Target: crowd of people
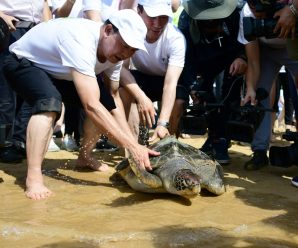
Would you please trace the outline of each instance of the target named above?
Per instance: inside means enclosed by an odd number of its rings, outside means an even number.
[[[20,162],[27,157],[26,197],[37,200],[49,197],[53,193],[44,184],[41,168],[46,152],[60,149],[53,146],[53,133],[57,136],[64,124],[62,148],[71,151],[79,150],[77,165],[100,171],[109,170],[108,166],[95,159],[92,153],[95,147],[114,151],[118,146],[123,147],[143,172],[152,170],[148,156],[159,156],[157,152],[149,149],[139,138],[142,129],[154,129],[149,141],[163,138],[168,135],[180,135],[180,125],[191,95],[192,101],[201,102],[199,92],[208,92],[208,103],[220,103],[220,108],[208,115],[208,137],[200,149],[224,165],[231,162],[228,150],[231,141],[227,132],[228,119],[233,105],[257,104],[256,90],[261,87],[269,93],[261,102],[264,108],[271,109],[278,94],[277,77],[282,66],[286,67],[288,78],[282,88],[289,84],[287,98],[296,97],[297,91],[298,59],[288,52],[288,43],[295,44],[295,27],[298,14],[298,0],[275,9],[276,1],[250,0],[246,2],[233,0],[127,0],[51,0],[22,2],[14,0],[0,2],[1,51],[0,60],[0,162]],[[258,170],[269,164],[268,152],[272,130],[272,113],[267,111],[254,135],[251,145],[253,156],[243,167],[247,170]],[[249,17],[253,19],[277,18],[273,37],[258,36],[251,40],[247,38],[243,19]],[[214,82],[220,73],[224,77],[217,86],[218,95],[214,95]],[[174,16],[179,10],[180,15],[176,25]],[[296,176],[292,180],[293,185],[298,186],[298,180]],[[160,104],[157,110],[154,104],[157,100]],[[289,116],[288,125],[294,124]],[[298,103],[292,102],[294,110]]]

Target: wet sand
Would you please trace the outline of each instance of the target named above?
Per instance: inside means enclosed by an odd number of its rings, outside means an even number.
[[[0,208],[0,247],[73,248],[99,247],[103,248],[118,247],[122,248],[137,247],[145,248],[174,247],[270,247],[275,248],[298,247],[298,189],[292,186],[290,180],[292,176],[298,175],[298,166],[285,169],[269,166],[259,171],[248,172],[243,169],[243,165],[250,157],[251,152],[249,147],[234,145],[229,149],[232,160],[231,164],[224,167],[226,184],[229,190],[221,196],[212,196],[208,194],[204,194],[192,200],[187,200],[174,195],[162,194],[148,194],[135,192],[122,182],[112,182],[108,180],[114,171],[113,167],[122,159],[123,151],[111,154],[103,153],[96,153],[97,157],[110,165],[112,169],[106,173],[75,170],[75,159],[78,154],[64,151],[47,154],[44,166],[45,181],[47,186],[55,192],[55,196],[41,201],[33,201],[24,197],[24,184],[26,172],[26,163],[14,164],[0,164],[0,190],[1,199]],[[204,140],[196,135],[191,138],[181,140],[197,147],[201,146]]]

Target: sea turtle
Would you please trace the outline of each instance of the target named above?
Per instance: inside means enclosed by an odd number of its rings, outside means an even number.
[[[201,188],[206,189],[216,195],[224,194],[225,188],[223,180],[223,170],[220,164],[199,150],[190,145],[181,142],[171,135],[149,146],[149,148],[160,152],[160,156],[150,158],[151,165],[153,170],[150,172],[139,170],[135,163],[131,158],[125,159],[116,166],[116,170],[129,185],[132,188],[137,191],[152,193],[162,193],[166,192],[179,195],[188,198],[196,197],[200,193]]]

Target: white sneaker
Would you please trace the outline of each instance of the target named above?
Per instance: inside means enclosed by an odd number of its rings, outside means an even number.
[[[49,144],[48,149],[47,151],[50,152],[56,152],[60,151],[60,149],[56,144],[53,138],[54,137],[52,137]]]
[[[62,148],[68,151],[78,151],[79,149],[75,141],[72,136],[66,135],[65,136],[62,141]]]

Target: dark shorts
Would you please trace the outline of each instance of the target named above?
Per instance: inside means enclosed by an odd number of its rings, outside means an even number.
[[[24,99],[32,106],[32,114],[35,114],[43,112],[57,112],[60,116],[61,110],[62,102],[75,106],[82,106],[81,102],[73,82],[64,80],[58,80],[53,78],[43,70],[35,66],[27,59],[18,59],[15,55],[11,54],[6,57],[3,68],[5,76],[11,87]],[[107,89],[104,87],[102,82],[98,80],[101,94],[100,102],[110,111],[116,107],[113,98]]]
[[[145,74],[136,70],[132,70],[129,72],[131,72],[139,86],[144,92],[151,100],[152,102],[157,101],[161,101],[163,92],[164,80],[165,77],[161,76],[156,76]],[[179,79],[178,84],[176,90],[176,99],[182,99],[186,101],[188,101],[188,93],[189,93],[186,88],[182,85],[181,86],[180,81]]]

